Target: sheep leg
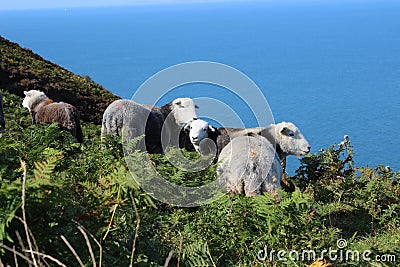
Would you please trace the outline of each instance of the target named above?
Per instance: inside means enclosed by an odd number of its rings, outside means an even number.
[[[34,111],[29,112],[31,113],[31,118],[32,124],[36,124],[36,118],[35,120],[36,114],[36,112]]]

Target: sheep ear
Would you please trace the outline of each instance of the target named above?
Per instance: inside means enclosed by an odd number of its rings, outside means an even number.
[[[184,128],[184,131],[190,131],[190,125],[191,121],[190,121],[184,126],[183,130]]]
[[[23,91],[23,92],[25,96],[29,96],[29,92],[27,91]]]
[[[209,125],[209,130],[213,132],[215,132],[215,130],[216,130],[213,126]]]
[[[200,108],[196,103],[195,105],[195,109],[199,109]]]
[[[285,134],[289,129],[287,127],[283,127],[280,132],[280,133]]]
[[[181,101],[178,101],[173,104],[180,106],[178,105],[181,105]]]
[[[285,127],[281,130],[281,134],[292,137],[296,134],[290,129],[291,128]]]

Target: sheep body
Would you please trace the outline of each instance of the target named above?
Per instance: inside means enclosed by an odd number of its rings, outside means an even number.
[[[102,137],[106,134],[112,134],[116,135],[121,134],[123,127],[129,132],[129,138],[133,138],[145,134],[145,146],[140,147],[141,150],[146,150],[150,153],[163,153],[164,149],[163,144],[171,144],[177,147],[182,140],[182,136],[180,132],[181,128],[181,124],[186,123],[194,117],[197,117],[195,110],[197,107],[191,98],[179,98],[161,107],[148,105],[144,104],[140,104],[132,100],[116,100],[108,106],[103,115],[102,128]]]
[[[108,106],[103,114],[102,127],[101,132],[104,136],[104,134],[111,134],[118,135],[122,134],[123,128],[129,126],[133,127],[132,123],[136,122],[139,127],[144,131],[144,127],[146,123],[146,118],[151,114],[151,110],[146,108],[135,102],[131,100],[120,99],[113,102]]]
[[[79,142],[83,142],[83,135],[82,130],[80,124],[80,116],[78,111],[75,107],[70,104],[63,102],[55,102],[47,97],[43,92],[36,90],[32,90],[28,91],[24,91],[25,97],[23,101],[22,105],[30,111],[32,119],[32,123],[35,124],[43,122],[46,123],[53,123],[57,122],[60,126],[62,128],[69,131],[72,135],[76,137]]]
[[[229,144],[223,148],[219,156],[219,160],[220,164],[217,168],[218,180],[219,185],[225,188],[227,193],[242,194],[249,196],[254,196],[263,194],[264,192],[275,193],[277,188],[281,188],[280,182],[283,173],[278,156],[274,148],[268,140],[260,136],[241,136],[233,138]]]

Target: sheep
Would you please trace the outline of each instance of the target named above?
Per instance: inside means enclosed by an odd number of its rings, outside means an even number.
[[[126,128],[129,132],[129,138],[137,137],[145,134],[145,149],[144,149],[143,144],[139,144],[139,149],[146,150],[150,153],[163,153],[167,145],[179,146],[179,144],[182,140],[181,125],[186,123],[192,118],[197,116],[195,110],[198,106],[194,104],[193,100],[189,98],[179,98],[161,107],[140,104],[132,100],[116,100],[108,106],[103,115],[102,126],[101,132],[103,137],[107,134],[112,134],[117,135],[121,134],[122,129]],[[180,138],[173,139],[178,136]]]
[[[5,128],[5,124],[3,108],[3,103],[2,96],[0,93],[0,138],[1,136],[4,132]]]
[[[308,153],[310,149],[310,147],[307,141],[295,125],[289,122],[283,122],[276,124],[272,124],[267,127],[245,128],[215,128],[211,126],[205,121],[197,119],[189,122],[184,128],[189,131],[189,138],[196,150],[201,154],[209,154],[209,150],[207,147],[201,146],[201,141],[207,138],[211,139],[216,144],[217,148],[216,157],[220,153],[223,148],[235,137],[249,135],[260,135],[264,137],[276,148],[283,169],[285,172],[286,164],[286,157],[289,155],[302,155]]]
[[[37,90],[32,90],[28,91],[24,91],[25,98],[22,103],[22,106],[28,109],[31,114],[32,123],[35,124],[42,122],[49,123],[53,123],[57,122],[62,129],[66,129],[74,136],[75,136],[78,142],[83,142],[83,135],[80,123],[80,116],[78,111],[75,107],[70,104],[63,102],[55,102],[47,97],[44,92]]]
[[[218,184],[225,189],[227,193],[238,194],[243,194],[247,196],[255,196],[263,194],[265,192],[275,194],[277,188],[281,188],[280,184],[283,171],[277,154],[275,149],[267,139],[258,135],[252,135],[250,136],[241,136],[233,138],[229,144],[223,148],[219,156],[219,164],[217,168],[218,180]]]

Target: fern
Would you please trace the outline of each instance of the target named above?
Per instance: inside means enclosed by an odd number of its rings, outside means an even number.
[[[22,183],[20,179],[8,182],[0,187],[0,198],[2,205],[2,209],[0,212],[0,242],[6,238],[11,242],[10,236],[6,230],[7,228],[13,220],[21,205],[21,187]],[[33,163],[36,167],[33,172],[34,174],[34,178],[27,181],[27,192],[31,197],[35,196],[39,198],[48,194],[52,188],[56,188],[61,185],[52,181],[51,180],[51,176],[59,158],[59,157],[52,156],[44,161]]]
[[[38,162],[34,163],[35,167],[34,174],[34,178],[35,180],[42,179],[50,179],[52,173],[57,164],[57,162],[60,158],[60,156],[52,156],[45,160],[46,161]]]
[[[211,255],[209,247],[207,243],[201,241],[197,241],[197,242],[189,244],[186,245],[183,251],[182,257],[185,262],[188,266],[216,266]]]

